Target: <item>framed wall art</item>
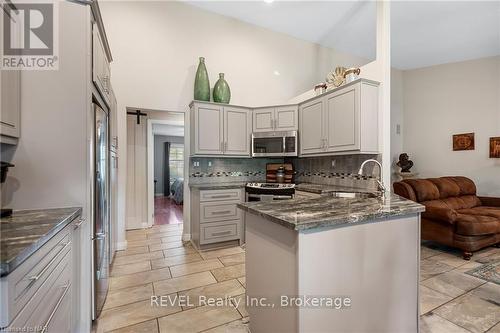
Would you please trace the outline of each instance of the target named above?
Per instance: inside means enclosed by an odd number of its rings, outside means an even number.
[[[474,133],[465,133],[463,134],[459,134],[453,135],[453,151],[472,150],[476,149],[475,148],[475,138]]]

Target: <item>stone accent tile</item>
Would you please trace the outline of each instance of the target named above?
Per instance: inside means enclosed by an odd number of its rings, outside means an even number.
[[[500,285],[494,283],[488,282],[477,288],[472,291],[473,295],[487,301],[495,303],[499,305],[500,307]]]
[[[421,246],[421,256],[420,254],[421,259],[425,259],[439,254],[443,252],[433,249],[429,248],[425,246]]]
[[[430,311],[451,300],[453,297],[445,295],[429,288],[421,285],[420,288],[420,315],[424,314]]]
[[[206,260],[189,263],[180,265],[172,266],[170,268],[171,273],[173,277],[177,277],[181,276],[200,272],[207,271],[218,268],[223,267],[222,263],[217,259],[209,259],[211,260]]]
[[[188,310],[172,315],[160,318],[158,320],[161,333],[192,332],[198,332],[213,328],[236,320],[241,317],[237,310],[230,306],[226,307],[214,307],[204,306]]]
[[[114,259],[113,264],[114,265],[122,265],[136,263],[154,259],[163,258],[163,252],[161,251],[157,251],[155,252],[151,252],[126,256],[119,257]]]
[[[149,245],[150,251],[157,251],[174,248],[183,247],[183,242],[181,241],[175,241],[177,242],[163,243],[153,244]]]
[[[153,293],[153,289],[152,282],[148,284],[133,287],[115,290],[111,290],[108,292],[104,306],[104,309],[108,309],[140,301],[145,300],[149,300]]]
[[[431,312],[427,314],[420,317],[420,333],[470,333],[467,330]]]
[[[183,310],[199,306],[207,305],[201,297],[202,296],[208,298],[216,298],[225,299],[230,297],[239,295],[246,292],[245,290],[237,280],[229,280],[227,281],[213,284],[209,285],[188,290],[187,291],[179,292],[179,296],[183,296],[189,299],[189,304],[184,307],[183,305]]]
[[[243,264],[238,264],[240,265],[236,265],[224,267],[212,270],[212,273],[219,282],[227,280],[232,279],[243,277],[245,276],[245,265]]]
[[[153,319],[148,321],[133,325],[129,326],[116,330],[111,331],[111,333],[158,333],[158,324],[156,319]]]
[[[204,259],[197,253],[190,253],[192,254],[188,254],[175,256],[165,258],[157,259],[151,261],[152,269],[157,269],[169,266],[184,264],[192,262],[201,261]]]
[[[121,265],[113,265],[111,270],[110,277],[114,277],[131,274],[146,271],[151,270],[151,265],[149,260],[145,261],[142,261],[134,263]]]
[[[420,280],[422,281],[424,280],[454,269],[454,267],[434,260],[430,259],[427,259],[421,260],[420,269]]]
[[[207,271],[208,272],[202,272],[161,281],[154,282],[153,285],[155,293],[158,296],[171,294],[177,292],[191,289],[215,283],[217,282],[211,273]]]
[[[118,277],[114,277],[110,278],[109,289],[113,290],[136,286],[148,283],[167,279],[172,278],[168,267],[165,268],[137,273],[122,276]]]
[[[238,247],[234,247],[221,249],[206,251],[201,251],[200,254],[204,259],[211,259],[219,257],[227,256],[240,253],[243,253],[244,251],[241,247],[237,246]]]
[[[242,278],[238,278],[238,280],[243,286],[244,287],[246,288],[246,277],[240,277]]]
[[[170,249],[164,250],[163,251],[165,258],[175,256],[188,254],[197,253],[197,252],[191,244],[184,244],[183,247],[174,248]]]
[[[249,324],[248,318],[242,318],[244,319],[237,320],[217,327],[206,331],[203,332],[205,333],[250,333]]]
[[[182,241],[182,235],[176,235],[172,236],[162,237],[161,240],[162,243],[166,243],[177,242]]]
[[[169,231],[163,232],[161,232],[151,233],[147,235],[148,239],[155,239],[169,237],[178,237],[182,235],[182,229],[178,229]]]
[[[249,315],[246,308],[246,295],[244,294],[242,294],[232,298],[232,302],[235,307],[241,315],[243,317],[248,317]]]
[[[126,250],[121,251],[117,251],[115,254],[115,258],[132,255],[139,254],[141,254],[149,252],[149,248],[146,244],[145,246],[131,247]]]
[[[133,303],[118,307],[102,311],[97,323],[96,331],[99,333],[101,332],[105,332],[127,327],[133,325],[154,319],[160,317],[166,316],[181,311],[181,307],[179,305],[169,306],[157,306],[149,300]]]
[[[438,308],[434,312],[440,316],[472,332],[485,332],[500,321],[500,306],[477,297],[471,292],[470,292]]]
[[[131,234],[127,233],[126,236],[126,240],[128,241],[132,241],[143,240],[147,239],[147,236],[145,232],[140,232],[142,233]]]
[[[128,241],[127,244],[127,249],[129,249],[135,247],[144,246],[161,243],[161,239],[159,238],[155,239],[149,239],[132,241]]]
[[[463,294],[472,289],[484,284],[484,281],[482,280],[466,274],[453,271],[450,271],[425,280],[421,284],[423,285],[437,291],[441,293],[455,298]]]
[[[219,260],[225,265],[223,266],[228,266],[245,263],[245,253],[243,252],[244,253],[240,253],[232,255],[221,257],[219,257]]]
[[[442,253],[435,256],[432,256],[431,259],[439,262],[456,268],[466,264],[470,261],[468,261],[463,259],[461,255],[448,253]]]

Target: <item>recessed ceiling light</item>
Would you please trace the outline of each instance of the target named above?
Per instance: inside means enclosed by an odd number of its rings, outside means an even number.
[[[273,0],[264,0],[264,2],[269,4],[275,1]]]
[[[276,70],[274,70],[273,73],[274,75],[279,76],[280,74],[280,72]]]

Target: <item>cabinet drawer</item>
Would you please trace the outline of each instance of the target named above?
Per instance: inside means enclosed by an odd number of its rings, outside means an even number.
[[[22,277],[22,279],[17,282],[15,286],[15,295],[14,295],[16,302],[24,296],[26,295],[29,300],[30,297],[38,287],[45,280],[49,274],[51,269],[53,269],[58,262],[62,259],[63,255],[71,245],[70,234],[66,233],[62,239],[53,246],[45,256],[41,258],[37,264]]]
[[[216,202],[200,203],[200,223],[240,219],[241,215],[240,211],[236,206],[239,201],[234,201],[230,202]]]
[[[218,222],[207,223],[200,225],[200,244],[207,244],[211,243],[227,241],[231,240],[240,239],[241,231],[241,225],[242,225],[240,220],[236,220],[232,221]]]
[[[204,190],[200,191],[200,202],[215,201],[219,201],[234,200],[243,201],[243,189],[226,189],[224,190]]]
[[[64,298],[70,298],[71,290],[71,251],[69,251],[49,274],[47,278],[20,312],[9,327],[13,330],[50,327],[56,313],[61,307]],[[53,326],[53,332],[69,332],[69,326],[66,330],[62,327],[57,328]],[[71,306],[66,304],[68,324],[70,321],[70,312]]]

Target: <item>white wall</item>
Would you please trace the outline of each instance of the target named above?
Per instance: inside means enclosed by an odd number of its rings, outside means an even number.
[[[279,104],[323,81],[328,71],[339,65],[348,66],[359,66],[367,62],[321,46],[226,17],[200,10],[189,5],[178,2],[122,1],[101,1],[100,6],[113,57],[111,81],[118,100],[118,135],[122,141],[126,138],[126,121],[125,112],[127,105],[150,109],[176,111],[186,111],[193,96],[194,77],[200,55],[205,57],[211,85],[215,84],[219,72],[224,72],[232,93],[231,103],[252,106]],[[126,148],[121,144],[119,151],[120,161],[118,204],[119,208],[118,221],[125,221],[126,177]],[[185,194],[185,206],[189,207],[189,198]]]
[[[489,137],[500,136],[500,56],[457,63],[447,64],[403,72],[404,88],[404,124],[403,147],[415,164],[414,170],[419,172],[421,177],[434,177],[448,175],[461,175],[469,177],[476,182],[479,194],[500,196],[500,159],[489,159]],[[475,151],[452,151],[452,134],[475,132]]]
[[[394,172],[400,169],[395,165],[399,158],[399,154],[403,152],[403,130],[404,118],[403,107],[404,103],[403,94],[404,88],[403,71],[392,68],[391,73],[391,149],[391,178],[392,182],[399,180],[397,175]],[[399,134],[397,130],[398,124],[400,129]]]

